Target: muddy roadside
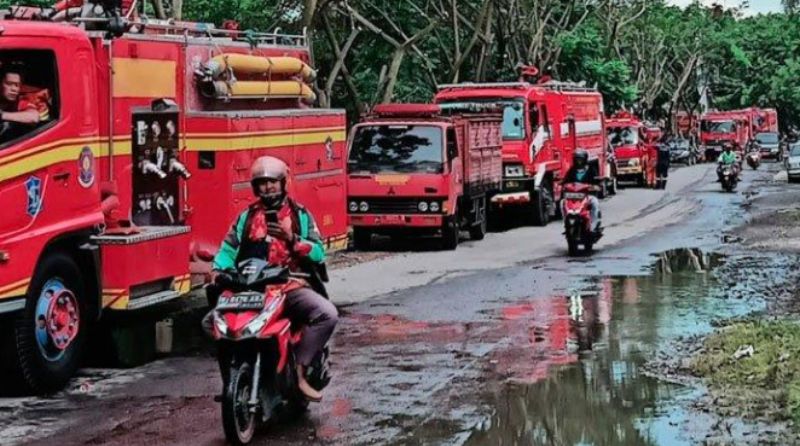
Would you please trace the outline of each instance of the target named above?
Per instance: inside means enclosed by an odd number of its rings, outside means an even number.
[[[659,379],[693,386],[700,389],[699,396],[691,405],[691,411],[713,415],[715,421],[704,440],[704,444],[728,444],[732,430],[744,423],[757,428],[747,434],[746,444],[800,444],[800,189],[777,179],[769,179],[743,192],[745,199],[742,206],[746,222],[722,235],[723,247],[729,259],[712,273],[720,285],[717,298],[742,300],[753,303],[754,311],[745,317],[714,320],[715,331],[707,336],[685,337],[659,351],[658,355],[647,364],[647,373]]]

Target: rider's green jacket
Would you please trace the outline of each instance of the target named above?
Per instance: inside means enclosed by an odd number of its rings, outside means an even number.
[[[723,152],[720,157],[719,156],[718,162],[724,164],[734,164],[736,161],[736,154],[732,152]]]
[[[325,250],[321,235],[311,214],[302,206],[291,200],[287,200],[294,214],[299,227],[299,242],[307,247],[305,257],[315,264],[322,264],[325,260]],[[240,214],[231,227],[213,261],[213,269],[222,271],[235,269],[240,246],[248,229],[249,218],[253,205]]]

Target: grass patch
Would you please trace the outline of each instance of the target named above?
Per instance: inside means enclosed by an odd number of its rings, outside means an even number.
[[[728,326],[711,335],[704,343],[705,350],[693,359],[691,367],[696,374],[710,379],[712,391],[723,398],[742,415],[775,418],[792,418],[800,426],[800,324],[789,321],[752,321]],[[751,345],[754,350],[753,355],[734,359],[736,350]]]

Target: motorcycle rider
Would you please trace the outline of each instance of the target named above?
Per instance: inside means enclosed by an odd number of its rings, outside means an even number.
[[[578,183],[590,185],[594,191],[599,190],[600,182],[599,173],[596,166],[589,163],[589,156],[587,151],[583,149],[578,149],[574,152],[572,166],[568,171],[563,180],[562,185]],[[589,198],[591,206],[590,213],[592,231],[597,231],[601,230],[601,224],[599,202],[598,198],[590,194]]]
[[[303,336],[295,351],[296,355],[298,384],[300,391],[311,401],[321,401],[321,394],[306,381],[305,370],[330,339],[338,320],[337,308],[327,299],[322,281],[327,279],[324,267],[325,251],[315,222],[309,211],[287,195],[288,166],[280,159],[268,155],[256,159],[251,168],[251,186],[257,200],[236,218],[213,261],[217,290],[211,289],[209,300],[215,300],[215,296],[224,286],[225,280],[231,280],[225,272],[234,270],[240,261],[255,257],[265,259],[270,265],[288,267],[292,273],[300,273],[308,278],[292,278],[287,290],[286,311],[293,324],[303,326]],[[228,364],[220,357],[220,363],[223,381],[226,381]]]
[[[733,151],[733,147],[730,145],[726,145],[723,152],[718,159],[718,167],[717,171],[718,177],[718,182],[722,182],[722,171],[725,166],[731,166],[734,176],[738,177],[738,169],[736,155]]]

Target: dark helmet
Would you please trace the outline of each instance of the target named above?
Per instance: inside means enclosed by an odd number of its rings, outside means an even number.
[[[251,184],[254,195],[260,198],[263,204],[268,207],[273,208],[277,207],[282,204],[286,196],[287,190],[286,186],[289,169],[285,162],[275,157],[269,156],[263,156],[255,160],[251,168]],[[257,185],[266,180],[276,180],[281,182],[281,192],[277,194],[271,194],[261,193]]]
[[[587,151],[583,149],[579,149],[574,152],[573,157],[573,163],[576,167],[581,168],[585,167],[588,163],[589,156]]]

